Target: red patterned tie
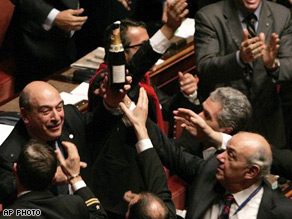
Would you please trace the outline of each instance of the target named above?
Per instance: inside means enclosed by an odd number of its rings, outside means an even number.
[[[223,208],[221,213],[219,217],[217,218],[220,219],[228,219],[229,217],[230,207],[233,202],[234,202],[234,198],[232,194],[228,194],[225,196],[224,203],[224,208]]]

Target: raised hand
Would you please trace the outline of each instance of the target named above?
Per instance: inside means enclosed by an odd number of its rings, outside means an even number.
[[[186,9],[187,5],[186,1],[184,0],[167,0],[167,19],[166,23],[161,29],[161,30],[165,36],[169,39],[171,38],[176,30],[181,24],[182,22],[185,18],[189,11]]]
[[[198,78],[189,73],[184,73],[180,72],[178,73],[178,77],[180,88],[180,90],[186,95],[190,95],[194,93],[198,88],[197,84],[198,80]]]
[[[56,17],[54,23],[57,26],[61,29],[65,30],[66,31],[76,30],[80,30],[86,21],[88,17],[86,16],[78,16],[84,12],[84,9],[81,8],[76,10],[70,9],[62,11],[60,11],[58,15]]]
[[[182,127],[184,128],[191,134],[202,142],[204,143],[205,148],[213,146],[214,147],[220,147],[220,146],[222,142],[222,136],[220,132],[215,131],[206,123],[204,119],[197,114],[190,110],[189,109],[179,108],[179,109],[174,111],[174,115],[175,120],[183,122],[182,123]]]
[[[262,56],[262,52],[264,48],[264,44],[263,43],[258,36],[250,39],[248,37],[248,30],[246,29],[243,30],[244,35],[243,42],[242,40],[240,51],[240,58],[243,63],[246,64],[255,60],[261,57]]]
[[[102,97],[107,105],[108,106],[113,108],[117,108],[124,98],[126,94],[130,89],[131,88],[130,84],[132,83],[132,77],[130,76],[126,76],[126,85],[124,85],[124,88],[119,90],[120,91],[113,90],[109,88],[108,84],[109,78],[108,80],[108,75],[106,72],[103,77],[103,80],[100,85],[100,88],[96,89],[94,92],[95,95],[98,95]]]
[[[264,33],[260,33],[259,37],[264,46],[263,48],[264,48],[262,52],[262,59],[264,64],[268,69],[272,69],[276,68],[275,60],[280,47],[279,45],[279,41],[280,41],[279,37],[276,33],[272,33],[269,44],[267,46],[265,43],[265,35]]]
[[[69,183],[73,183],[79,180],[81,180],[81,177],[77,175],[81,174],[80,173],[80,167],[84,168],[87,166],[86,163],[82,162],[80,162],[80,157],[78,153],[78,151],[76,147],[73,143],[64,141],[63,140],[62,145],[66,150],[69,158],[65,159],[59,150],[56,150],[55,153],[60,164],[60,166],[63,172],[67,177],[69,181]]]
[[[139,140],[143,139],[148,138],[148,133],[146,127],[146,122],[148,114],[148,99],[147,94],[144,88],[140,88],[139,94],[139,98],[136,106],[134,110],[129,110],[123,102],[119,103],[121,108],[124,112],[126,116],[134,127],[136,132],[137,138]]]

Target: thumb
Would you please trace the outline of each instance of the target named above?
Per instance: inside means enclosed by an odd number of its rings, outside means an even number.
[[[249,34],[247,29],[245,27],[243,30],[244,36],[243,41],[244,41],[248,40],[248,36]]]
[[[259,35],[260,40],[264,45],[265,43],[265,35],[262,31]]]
[[[184,78],[182,77],[184,76],[182,72],[180,70],[178,73],[178,76],[180,80]]]
[[[87,163],[85,162],[80,161],[80,167],[84,169],[87,167]]]

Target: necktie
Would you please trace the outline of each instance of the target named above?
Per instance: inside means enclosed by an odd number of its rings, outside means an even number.
[[[223,208],[221,213],[219,217],[217,218],[220,219],[228,219],[229,217],[230,207],[233,202],[234,202],[234,198],[232,194],[228,194],[225,196],[224,203],[224,208]]]
[[[253,14],[249,14],[245,19],[247,24],[247,29],[249,33],[249,38],[252,38],[256,36],[255,23],[257,21],[257,17],[252,13]]]

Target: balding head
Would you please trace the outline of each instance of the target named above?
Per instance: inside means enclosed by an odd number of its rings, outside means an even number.
[[[51,85],[45,82],[39,81],[34,81],[27,85],[23,90],[20,95],[19,102],[21,115],[24,122],[30,134],[34,137],[41,140],[48,141],[53,140],[60,136],[63,124],[64,116],[63,106],[63,102],[58,91]]]
[[[234,136],[235,138],[239,138],[238,142],[241,147],[246,148],[249,152],[247,158],[248,165],[251,166],[254,164],[256,164],[261,167],[258,177],[261,178],[266,176],[270,172],[270,168],[272,163],[272,153],[270,145],[264,137],[258,134],[245,132],[241,132]]]
[[[227,150],[217,156],[219,163],[217,170],[216,177],[217,179],[228,191],[236,193],[237,192],[247,188],[252,185],[258,182],[265,176],[269,173],[272,160],[272,154],[270,146],[266,140],[261,136],[257,134],[245,132],[240,132],[231,138],[228,143]]]

